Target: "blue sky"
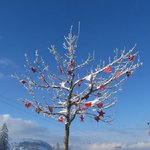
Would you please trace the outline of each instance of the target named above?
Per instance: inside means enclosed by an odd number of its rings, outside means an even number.
[[[63,135],[63,126],[52,120],[50,120],[40,117],[32,112],[25,109],[17,100],[19,97],[25,97],[27,93],[24,90],[17,82],[10,77],[10,75],[16,72],[20,74],[24,71],[23,65],[24,63],[24,53],[27,53],[32,59],[35,49],[39,49],[39,52],[48,62],[51,58],[47,49],[50,44],[55,44],[61,53],[63,53],[62,43],[64,42],[63,36],[67,34],[71,24],[76,32],[79,20],[81,23],[81,27],[80,38],[78,44],[78,49],[77,54],[81,54],[78,59],[82,59],[86,58],[87,54],[95,51],[97,61],[100,59],[107,60],[108,56],[113,56],[113,52],[114,48],[123,49],[125,45],[128,50],[137,42],[137,47],[136,49],[140,51],[140,55],[144,65],[127,81],[123,87],[124,90],[117,94],[118,99],[118,103],[112,110],[113,114],[115,111],[115,119],[112,123],[112,125],[108,125],[101,123],[98,124],[92,121],[88,121],[88,125],[84,123],[79,124],[75,123],[72,127],[72,135],[76,136],[76,134],[81,135],[86,133],[89,137],[92,132],[94,133],[106,131],[112,131],[121,133],[114,139],[113,134],[105,137],[107,141],[120,141],[128,138],[127,142],[145,140],[143,141],[149,140],[147,133],[147,126],[146,124],[150,119],[149,115],[150,111],[149,107],[150,103],[149,99],[150,95],[149,89],[150,81],[149,75],[150,71],[149,69],[150,41],[150,4],[149,0],[115,0],[111,1],[107,0],[81,0],[65,0],[61,1],[57,0],[47,0],[43,1],[37,0],[17,0],[7,1],[0,1],[0,103],[0,114],[10,114],[12,117],[31,120],[38,122],[40,126],[47,128],[52,132],[56,129],[58,130],[58,134]],[[136,138],[132,137],[136,134]]]

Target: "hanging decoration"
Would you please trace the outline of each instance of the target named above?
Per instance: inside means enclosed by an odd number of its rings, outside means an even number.
[[[26,102],[25,105],[26,108],[28,108],[32,105],[31,104],[30,102]]]
[[[85,104],[86,108],[91,108],[92,104],[91,102],[86,102]]]
[[[84,120],[84,116],[82,114],[80,117],[80,121],[83,122]]]
[[[104,90],[105,88],[104,84],[103,86],[102,84],[100,87],[100,90]]]
[[[95,116],[94,118],[98,123],[100,119],[100,117],[99,116]]]
[[[99,108],[101,108],[105,105],[101,102],[97,104],[98,109]]]
[[[79,82],[77,83],[80,88],[81,85],[81,81],[77,81]]]
[[[53,107],[49,106],[48,107],[48,111],[49,109],[50,113],[53,113]]]
[[[33,73],[37,73],[35,72],[37,71],[35,67],[32,67],[31,69]]]
[[[131,74],[131,71],[127,71],[126,74],[128,78]]]
[[[58,66],[59,71],[62,76],[63,71],[62,66]]]
[[[21,79],[19,82],[23,84],[27,83],[26,82],[25,80]]]
[[[129,57],[129,61],[132,62],[134,61],[134,55],[130,54]]]
[[[111,67],[109,66],[105,68],[104,71],[104,72],[109,73],[110,73],[111,69]]]
[[[58,118],[58,122],[62,123],[63,121],[63,116],[61,116]]]
[[[73,70],[68,70],[67,73],[67,75],[73,76]]]
[[[120,71],[117,71],[115,75],[116,78],[120,77],[121,73]]]
[[[100,117],[104,117],[105,112],[104,112],[101,110],[102,111],[98,112]]]
[[[44,81],[46,81],[44,75],[42,75],[42,81],[46,82]]]

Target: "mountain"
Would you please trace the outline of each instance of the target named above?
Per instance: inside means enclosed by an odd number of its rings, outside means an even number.
[[[13,149],[14,150],[52,150],[52,147],[47,143],[40,140],[25,140],[27,141],[23,141],[17,144]]]

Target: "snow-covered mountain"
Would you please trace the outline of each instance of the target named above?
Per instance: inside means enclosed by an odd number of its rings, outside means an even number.
[[[27,141],[23,141],[19,143],[15,146],[14,146],[13,150],[52,150],[52,147],[47,143],[40,140],[25,140]]]

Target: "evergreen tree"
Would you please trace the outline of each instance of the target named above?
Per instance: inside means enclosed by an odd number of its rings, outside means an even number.
[[[0,150],[9,150],[8,136],[8,132],[7,125],[4,123],[0,131]]]

